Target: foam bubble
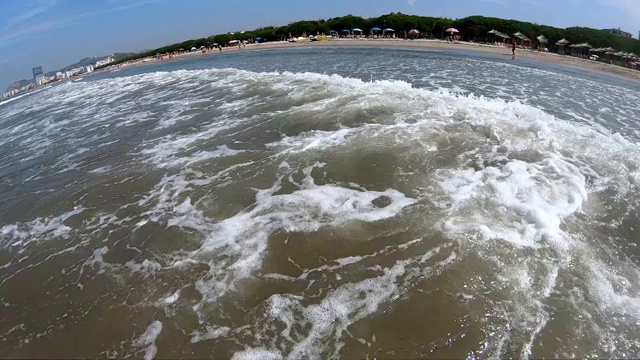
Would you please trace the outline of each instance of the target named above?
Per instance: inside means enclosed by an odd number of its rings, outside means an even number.
[[[29,222],[6,225],[0,228],[0,232],[5,246],[18,247],[20,251],[24,251],[25,247],[34,242],[40,241],[44,239],[68,238],[72,231],[71,227],[65,225],[65,221],[72,217],[85,211],[82,206],[77,206],[72,210],[57,216],[42,218],[38,218]]]
[[[283,359],[283,356],[277,351],[271,351],[266,349],[260,348],[252,348],[254,349],[249,349],[234,353],[231,360],[254,360],[252,359],[261,360],[274,360]]]
[[[132,346],[139,348],[144,348],[145,353],[144,358],[146,360],[150,360],[154,358],[157,353],[157,347],[155,343],[162,330],[163,326],[162,322],[156,320],[148,326],[144,333],[139,336],[138,338],[132,341]]]

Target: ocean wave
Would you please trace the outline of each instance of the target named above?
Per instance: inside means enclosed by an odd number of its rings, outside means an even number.
[[[57,171],[67,169],[83,179],[105,178],[93,197],[127,198],[107,211],[86,212],[84,222],[68,221],[78,211],[1,226],[0,241],[29,253],[32,245],[47,239],[87,236],[88,264],[72,268],[86,284],[93,270],[115,278],[126,289],[144,277],[144,306],[159,308],[176,323],[185,313],[193,314],[197,326],[181,330],[194,343],[233,341],[227,357],[321,358],[364,354],[350,350],[369,351],[386,331],[377,322],[401,334],[400,318],[418,301],[451,306],[455,311],[430,315],[460,328],[443,334],[433,329],[429,349],[451,348],[450,357],[468,356],[630,356],[640,347],[634,310],[640,307],[640,279],[631,247],[638,222],[640,146],[631,129],[635,129],[625,106],[617,110],[616,124],[590,111],[597,103],[574,108],[561,117],[543,106],[550,96],[537,103],[481,96],[451,88],[421,89],[406,81],[386,80],[365,81],[337,75],[285,72],[255,72],[230,68],[163,72],[69,84],[30,97],[44,103],[9,111],[2,121],[11,122],[9,135],[0,146],[18,143],[16,158],[34,156],[55,146],[66,147],[50,165]],[[146,331],[129,345],[149,358],[163,351],[156,346],[156,338],[166,333],[171,321],[153,319]],[[54,106],[43,124],[13,123],[13,117],[42,110]],[[560,330],[567,340],[548,354],[537,345]],[[114,159],[127,168],[126,179],[111,179]],[[637,99],[638,94],[622,94],[622,89],[608,87],[613,97]],[[73,198],[82,213],[93,196]],[[427,356],[427,348],[419,347],[407,356]],[[611,320],[623,330],[610,332],[607,325]],[[562,312],[573,314],[570,322],[563,324]],[[574,348],[586,336],[592,344]]]

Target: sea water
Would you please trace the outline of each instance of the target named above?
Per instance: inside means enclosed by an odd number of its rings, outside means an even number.
[[[640,83],[631,80],[499,55],[390,49],[323,48],[245,52],[152,64],[89,77],[0,104],[0,357],[90,357],[279,359],[366,358],[445,358],[640,357],[640,194]]]

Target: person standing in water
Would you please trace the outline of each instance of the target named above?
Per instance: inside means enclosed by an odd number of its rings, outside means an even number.
[[[516,45],[515,38],[513,38],[512,41],[512,55],[515,56]]]

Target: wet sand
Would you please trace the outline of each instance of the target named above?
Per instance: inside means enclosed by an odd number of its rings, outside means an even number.
[[[155,60],[137,63],[131,65],[140,65],[189,57],[219,55],[231,52],[263,50],[270,49],[300,47],[311,47],[324,46],[328,47],[345,46],[394,47],[452,50],[471,50],[511,56],[511,51],[510,47],[494,46],[464,42],[451,42],[439,40],[414,40],[392,39],[337,39],[330,41],[305,42],[298,43],[278,42],[255,44],[250,44],[240,49],[236,47],[224,48],[222,52],[216,50],[205,53],[197,52],[178,55],[171,59]],[[515,57],[548,62],[603,72],[640,80],[640,71],[600,62],[555,54],[529,50],[517,49]]]

